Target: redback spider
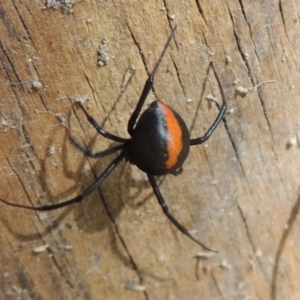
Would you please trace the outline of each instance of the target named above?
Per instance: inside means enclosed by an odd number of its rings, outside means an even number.
[[[131,138],[123,138],[110,133],[104,130],[86,110],[82,104],[78,103],[90,124],[104,137],[120,144],[103,151],[95,153],[85,149],[72,138],[71,139],[72,143],[87,156],[94,158],[100,158],[118,151],[122,152],[113,160],[95,182],[88,187],[79,195],[69,200],[60,203],[38,207],[22,205],[9,202],[0,198],[0,201],[12,206],[40,211],[46,211],[61,208],[82,201],[96,189],[112,172],[123,159],[134,165],[147,174],[150,183],[159,203],[168,219],[184,234],[207,250],[217,252],[209,248],[193,237],[173,216],[169,211],[168,207],[159,189],[154,176],[170,174],[176,174],[181,168],[189,152],[190,146],[198,145],[203,143],[208,140],[223,118],[227,109],[227,105],[224,93],[218,76],[212,62],[209,65],[212,69],[216,78],[222,97],[222,105],[214,122],[203,136],[195,139],[190,139],[190,135],[185,123],[179,115],[167,105],[160,101],[154,101],[150,105],[142,114],[138,120],[138,118],[149,92],[152,88],[155,74],[175,33],[176,25],[171,33],[159,58],[152,72],[145,83],[141,96],[128,122],[127,130]]]

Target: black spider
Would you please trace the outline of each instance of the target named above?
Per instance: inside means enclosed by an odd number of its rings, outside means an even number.
[[[79,195],[69,200],[60,203],[38,207],[22,205],[9,202],[0,198],[0,201],[12,206],[34,210],[44,211],[57,209],[83,200],[97,188],[112,172],[123,158],[136,166],[141,170],[146,172],[150,183],[161,207],[168,218],[180,231],[202,247],[210,251],[216,251],[207,247],[193,237],[171,214],[159,189],[154,176],[159,175],[174,174],[180,170],[189,152],[190,146],[201,144],[208,140],[225,115],[227,107],[226,99],[218,76],[212,62],[210,64],[216,78],[221,94],[223,102],[218,115],[214,122],[203,136],[195,139],[190,139],[190,135],[185,123],[177,113],[165,104],[160,101],[154,101],[142,114],[138,120],[138,118],[145,101],[149,93],[152,88],[155,74],[175,33],[176,26],[172,31],[160,56],[152,72],[145,83],[144,88],[136,107],[129,120],[127,129],[131,138],[123,138],[105,131],[85,109],[82,104],[79,104],[91,125],[104,137],[120,144],[101,152],[93,153],[87,149],[83,149],[79,144],[73,141],[75,145],[87,156],[95,158],[100,158],[118,151],[122,152],[112,161],[101,175],[97,178],[95,182],[86,189]]]

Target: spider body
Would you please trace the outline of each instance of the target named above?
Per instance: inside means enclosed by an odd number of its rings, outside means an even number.
[[[227,107],[226,99],[218,76],[212,63],[209,66],[213,71],[221,93],[222,99],[222,105],[214,122],[203,136],[195,139],[190,139],[190,135],[185,123],[177,113],[161,101],[155,101],[139,116],[146,99],[153,86],[154,77],[159,66],[174,35],[176,26],[172,31],[158,60],[152,72],[146,81],[141,95],[135,109],[132,114],[128,122],[127,130],[131,138],[123,138],[110,133],[103,129],[87,111],[81,103],[78,103],[90,124],[104,137],[120,144],[96,153],[84,148],[75,140],[70,136],[71,142],[88,157],[96,158],[100,158],[116,152],[120,151],[119,155],[107,166],[103,173],[98,176],[95,181],[80,194],[73,198],[59,203],[41,206],[29,206],[10,202],[0,198],[0,201],[11,206],[33,210],[42,211],[52,210],[64,207],[82,201],[92,193],[113,171],[124,158],[146,173],[155,195],[164,213],[171,222],[184,234],[207,250],[212,251],[216,251],[207,247],[191,235],[187,229],[179,223],[175,217],[170,213],[167,205],[159,189],[154,176],[161,175],[165,175],[170,173],[175,174],[180,169],[188,154],[191,146],[198,145],[208,140],[223,118],[225,114]]]
[[[161,101],[154,101],[143,113],[135,126],[131,141],[129,142],[127,156],[130,163],[136,165],[140,170],[153,175],[165,175],[174,172],[181,167],[188,155],[190,146],[190,137],[189,132],[185,123],[177,113]]]

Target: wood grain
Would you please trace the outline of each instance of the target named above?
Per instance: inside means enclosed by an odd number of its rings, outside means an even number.
[[[201,136],[219,113],[215,102],[209,103],[207,96],[212,95],[220,101],[220,93],[211,71],[207,77],[208,62],[214,62],[229,104],[229,111],[224,121],[205,145],[193,147],[180,176],[166,176],[159,185],[172,213],[205,244],[219,250],[218,254],[204,258],[204,251],[174,228],[163,214],[143,173],[124,162],[97,191],[82,203],[58,211],[39,213],[0,205],[0,242],[1,248],[0,299],[274,299],[299,299],[299,207],[300,149],[299,22],[300,8],[296,1],[187,1],[72,1],[29,1],[7,0],[0,3],[0,87],[0,197],[12,202],[28,205],[56,203],[73,197],[90,184],[113,158],[109,157],[99,160],[87,159],[68,141],[68,130],[83,145],[96,151],[107,148],[111,144],[96,134],[74,102],[83,101],[90,114],[110,132],[127,138],[126,126],[149,72],[154,65],[173,26],[178,26],[175,37],[155,79],[155,94],[181,114],[191,131],[192,138]],[[147,103],[156,98],[152,92]]]

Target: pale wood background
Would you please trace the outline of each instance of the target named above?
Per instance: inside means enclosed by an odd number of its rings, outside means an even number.
[[[79,193],[102,171],[112,158],[96,160],[86,158],[69,143],[67,136],[68,115],[70,111],[72,134],[83,144],[98,150],[107,148],[109,142],[98,136],[74,104],[75,99],[83,100],[90,113],[111,132],[126,137],[126,123],[140,94],[149,70],[153,67],[173,26],[178,24],[178,30],[155,80],[155,89],[157,96],[178,111],[186,121],[194,137],[201,136],[217,114],[217,107],[208,103],[206,96],[211,94],[220,100],[220,94],[212,73],[205,79],[210,59],[214,61],[229,103],[229,114],[210,140],[204,145],[193,148],[180,176],[167,176],[160,186],[172,213],[204,243],[220,252],[206,260],[194,257],[204,251],[180,233],[169,223],[153,195],[145,176],[136,168],[123,163],[97,191],[82,203],[63,210],[46,213],[37,213],[0,205],[0,249],[0,299],[265,299],[299,299],[300,246],[298,213],[300,202],[299,194],[300,172],[300,88],[299,84],[300,44],[300,7],[297,1],[241,1],[227,0],[203,1],[75,1],[74,6],[62,5],[57,9],[46,7],[46,1],[7,0],[0,3],[0,32],[1,80],[0,105],[0,197],[18,203],[29,205],[62,201]],[[97,50],[102,43],[102,52],[110,58],[103,67],[97,66]],[[237,91],[237,87],[250,88],[244,98]],[[47,1],[58,6],[63,1]],[[253,86],[270,80],[257,88],[252,91]],[[103,204],[105,200],[113,222]],[[34,89],[35,82],[40,82],[42,86]],[[155,98],[151,93],[148,103]]]

